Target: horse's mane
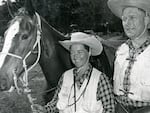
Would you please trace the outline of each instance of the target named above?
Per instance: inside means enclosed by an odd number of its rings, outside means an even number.
[[[51,31],[53,31],[53,33],[55,33],[59,39],[56,40],[64,40],[64,39],[67,39],[67,37],[65,37],[65,35],[59,31],[57,30],[52,26],[43,17],[40,16],[41,20],[49,27],[49,29],[51,29]],[[57,34],[56,34],[57,33]]]
[[[41,20],[49,26],[49,27],[60,35],[64,36],[64,34],[57,30],[53,27],[42,17],[41,16]]]
[[[49,36],[45,36],[48,38],[42,37],[42,38],[41,40],[43,48],[45,53],[45,57],[50,58],[52,54],[50,53],[54,53],[54,50],[55,50],[56,53],[57,51],[55,49],[59,49],[62,48],[62,47],[58,41],[63,40],[67,39],[66,38],[65,35],[57,30],[48,23],[44,18],[40,16],[41,21],[42,25],[42,27],[44,27],[49,31],[45,31],[48,33],[45,33]],[[50,40],[52,41],[47,41]]]

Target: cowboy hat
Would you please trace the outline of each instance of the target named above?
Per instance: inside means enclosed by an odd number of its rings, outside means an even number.
[[[98,40],[97,39],[94,35],[90,35],[82,32],[76,32],[71,34],[71,39],[70,40],[60,41],[59,41],[62,46],[68,50],[70,50],[70,46],[74,44],[79,44],[77,43],[82,44],[89,46],[91,49],[91,55],[94,56],[99,55],[102,51],[103,48],[101,42]]]
[[[130,7],[136,7],[141,9],[148,13],[149,16],[150,12],[150,0],[108,0],[107,5],[108,3],[108,6],[113,13],[120,18],[122,18],[122,11],[125,9],[123,8]],[[148,27],[149,29],[150,27],[150,23]]]

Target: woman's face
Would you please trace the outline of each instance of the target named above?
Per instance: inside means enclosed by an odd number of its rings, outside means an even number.
[[[137,8],[133,7],[128,7],[123,10],[122,18],[122,22],[124,30],[126,34],[129,38],[133,40],[139,36],[144,30],[145,26],[144,20],[145,14],[145,12]]]
[[[87,62],[89,55],[88,50],[84,48],[86,47],[82,44],[73,44],[70,49],[70,53],[71,59],[74,65],[78,68],[82,66]]]

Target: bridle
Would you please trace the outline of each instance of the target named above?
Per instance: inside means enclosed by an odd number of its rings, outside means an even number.
[[[41,20],[39,14],[35,12],[38,22],[37,23],[37,35],[36,40],[31,50],[26,54],[24,58],[18,55],[12,53],[6,52],[7,53],[3,52],[0,52],[0,54],[4,54],[9,56],[14,57],[18,59],[22,60],[23,64],[24,72],[25,70],[23,78],[20,78],[20,80],[21,80],[24,87],[24,92],[28,93],[27,94],[27,98],[28,96],[29,101],[31,104],[32,105],[35,103],[33,102],[35,99],[36,98],[32,98],[30,91],[31,93],[31,89],[27,86],[29,85],[28,78],[28,73],[38,62],[40,58],[41,52],[40,39],[41,41],[41,31],[42,33],[41,26]],[[37,46],[38,48],[37,53],[38,55],[36,60],[28,69],[27,67],[26,60],[33,52],[33,51]],[[18,93],[20,94],[21,92],[20,93],[21,89],[18,87],[17,83],[17,79],[18,81],[17,76],[15,70],[13,70],[13,77],[15,88],[16,88]]]

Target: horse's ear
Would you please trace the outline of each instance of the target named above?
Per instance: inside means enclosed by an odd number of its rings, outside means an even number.
[[[30,16],[33,16],[35,14],[35,10],[33,4],[32,5],[32,0],[25,0],[24,8],[25,6],[25,8],[28,12]]]
[[[33,23],[34,25],[38,25],[38,20],[37,15],[34,15],[32,19],[33,19]]]

